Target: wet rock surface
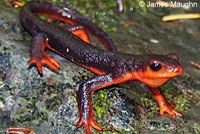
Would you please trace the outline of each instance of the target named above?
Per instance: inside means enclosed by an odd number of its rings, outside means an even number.
[[[200,133],[200,70],[190,64],[190,60],[200,63],[200,19],[192,20],[182,20],[171,22],[161,22],[161,16],[176,13],[182,13],[199,11],[200,4],[198,1],[198,7],[190,10],[178,9],[162,9],[150,8],[149,15],[143,15],[137,12],[134,14],[119,13],[121,20],[110,23],[116,27],[116,31],[109,33],[121,53],[137,54],[156,53],[162,54],[173,53],[177,53],[185,71],[182,75],[172,79],[160,88],[163,92],[170,103],[176,104],[175,109],[184,114],[183,118],[173,118],[167,115],[159,116],[159,109],[155,100],[149,91],[147,86],[139,82],[129,82],[108,87],[93,94],[93,104],[97,121],[106,130],[102,133],[182,133]],[[5,132],[8,127],[24,127],[29,128],[40,134],[54,133],[65,133],[72,134],[85,132],[84,128],[77,129],[76,124],[79,118],[77,103],[77,91],[80,83],[94,76],[94,74],[68,61],[53,53],[48,51],[49,55],[57,60],[61,65],[61,70],[57,73],[44,66],[44,76],[40,77],[35,66],[29,69],[27,63],[29,59],[29,46],[31,39],[28,33],[23,30],[18,20],[19,10],[8,6],[1,2],[0,7],[0,131]],[[92,38],[94,44],[98,46],[99,42],[94,38]],[[94,128],[93,133],[98,133]]]

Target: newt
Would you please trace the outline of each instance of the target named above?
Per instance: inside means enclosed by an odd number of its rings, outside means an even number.
[[[173,105],[169,104],[161,93],[157,88],[165,83],[172,78],[179,75],[184,71],[179,61],[178,55],[174,53],[166,54],[167,55],[151,54],[139,55],[118,53],[114,44],[109,35],[86,19],[83,15],[66,7],[61,7],[51,3],[35,1],[31,1],[24,5],[20,12],[20,21],[25,30],[29,32],[33,38],[31,44],[30,52],[31,58],[29,62],[29,66],[35,65],[42,76],[42,66],[46,65],[56,71],[60,69],[60,64],[55,60],[46,54],[45,50],[49,49],[70,61],[97,74],[96,76],[80,84],[78,94],[78,108],[80,116],[77,126],[78,128],[84,125],[87,134],[91,134],[91,127],[92,127],[98,130],[103,130],[96,122],[92,105],[92,93],[95,91],[114,84],[117,84],[133,80],[137,80],[149,86],[149,88],[155,97],[160,108],[160,113],[162,116],[165,112],[173,117],[178,116],[182,117],[182,114],[173,109]],[[37,17],[38,14],[54,18],[65,22],[72,25],[72,27],[66,29],[60,26],[55,26]],[[87,34],[88,32],[97,37],[109,50],[103,50],[91,45],[90,39]]]

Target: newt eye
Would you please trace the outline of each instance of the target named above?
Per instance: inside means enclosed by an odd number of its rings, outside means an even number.
[[[162,68],[161,64],[157,63],[159,62],[155,62],[151,64],[150,67],[153,71],[158,71]]]

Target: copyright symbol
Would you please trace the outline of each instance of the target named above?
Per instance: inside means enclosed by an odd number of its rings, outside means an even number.
[[[140,1],[139,4],[140,7],[144,7],[145,6],[145,2],[144,1]]]

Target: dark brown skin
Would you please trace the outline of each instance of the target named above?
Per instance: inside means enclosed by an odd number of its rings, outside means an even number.
[[[138,80],[148,85],[155,96],[160,108],[160,113],[161,115],[166,112],[174,117],[177,116],[182,116],[179,112],[173,109],[164,98],[157,88],[170,79],[181,74],[183,69],[182,68],[178,61],[178,57],[176,54],[160,55],[155,54],[145,55],[130,55],[117,53],[117,50],[109,36],[99,28],[98,28],[91,23],[84,17],[76,12],[72,11],[67,8],[60,7],[54,4],[33,1],[26,4],[20,12],[20,21],[22,25],[33,37],[31,48],[31,60],[29,61],[29,65],[35,64],[42,75],[42,65],[45,64],[57,71],[61,66],[52,58],[45,53],[45,49],[47,48],[66,58],[67,59],[76,64],[90,70],[98,75],[82,83],[79,88],[78,97],[78,105],[80,117],[77,127],[84,125],[86,130],[87,134],[91,133],[91,126],[96,129],[101,130],[103,129],[98,126],[94,117],[94,114],[92,106],[92,99],[91,94],[97,90],[113,84],[117,84],[132,80]],[[70,28],[67,30],[61,27],[55,26],[37,18],[35,14],[40,14],[52,17],[74,25],[81,25],[83,28],[75,28],[76,33]],[[89,44],[90,42],[85,31],[88,31],[102,41],[110,51],[102,50],[95,47]],[[84,37],[78,35],[77,29],[81,29]]]

